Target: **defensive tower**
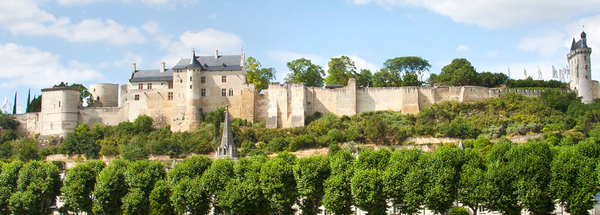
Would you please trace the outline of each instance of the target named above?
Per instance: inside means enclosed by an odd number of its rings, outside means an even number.
[[[567,59],[569,63],[570,75],[570,89],[578,92],[578,96],[582,97],[582,103],[589,103],[593,102],[594,96],[592,79],[591,74],[591,55],[592,49],[587,46],[586,32],[581,32],[581,39],[577,42],[573,37],[571,48],[569,54],[567,55]]]

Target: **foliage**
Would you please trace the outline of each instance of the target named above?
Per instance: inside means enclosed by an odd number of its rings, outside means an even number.
[[[97,175],[102,171],[106,165],[103,161],[95,160],[76,164],[76,165],[67,172],[64,179],[64,184],[62,188],[62,192],[65,199],[65,207],[68,211],[79,212],[85,212],[89,214],[93,213],[92,207],[93,209],[92,191],[94,190]]]
[[[469,213],[467,209],[460,207],[455,207],[451,209],[450,208],[449,215],[469,215]]]
[[[96,180],[96,185],[92,194],[95,198],[94,201],[93,210],[95,214],[121,214],[122,212],[121,208],[123,204],[122,199],[128,192],[125,172],[127,171],[128,161],[118,159],[112,161],[109,165],[100,172]]]
[[[150,194],[149,198],[150,204],[150,214],[157,215],[170,215],[174,214],[174,208],[170,198],[172,194],[172,189],[168,182],[164,180],[160,180],[155,184],[154,188]]]
[[[487,186],[485,176],[487,169],[485,159],[479,150],[482,144],[478,143],[476,147],[478,149],[466,149],[464,156],[464,163],[461,169],[460,178],[458,184],[458,200],[465,206],[469,207],[476,214],[485,202],[486,198]],[[449,211],[452,214],[455,207]]]
[[[398,57],[391,59],[386,60],[384,63],[384,67],[391,71],[391,73],[395,75],[403,78],[406,83],[406,79],[407,81],[406,75],[410,74],[417,78],[416,81],[417,83],[421,81],[424,72],[428,71],[431,67],[428,61],[420,57],[414,56],[407,56],[405,57]],[[407,86],[418,86],[416,85],[404,85]]]
[[[594,169],[597,164],[596,159],[589,157],[583,155],[582,151],[578,150],[573,146],[559,148],[557,154],[553,160],[551,166],[552,179],[550,184],[552,190],[559,202],[565,207],[565,211],[571,214],[588,214],[588,210],[593,209],[595,203],[592,200],[598,191]]]
[[[338,84],[343,85],[347,85],[349,79],[356,77],[356,67],[354,63],[348,56],[342,55],[343,56],[331,58],[328,64],[328,76],[323,80],[326,85]]]
[[[353,197],[351,187],[351,179],[354,169],[352,164],[354,159],[349,151],[343,150],[335,154],[330,160],[331,176],[324,181],[324,189],[323,206],[329,211],[335,214],[339,214],[348,215],[352,214]]]
[[[40,112],[41,110],[42,99],[42,95],[37,95],[39,96],[34,96],[34,97],[30,102],[26,109],[26,113],[36,112]]]
[[[220,192],[218,197],[220,201],[218,205],[227,213],[236,214],[268,214],[269,210],[269,201],[263,192],[260,179],[262,164],[267,158],[262,156],[256,156],[248,159],[244,158],[239,159],[234,165],[235,178],[228,182],[223,192]]]
[[[304,58],[301,58],[287,63],[287,66],[291,71],[285,79],[287,82],[291,82],[296,83],[303,82],[305,86],[313,86],[318,87],[322,86],[324,82],[323,77],[324,73],[323,69],[319,66],[314,64],[309,60]]]
[[[367,69],[361,69],[359,73],[355,75],[356,81],[356,86],[360,88],[362,88],[371,87],[373,84],[373,75],[371,71]]]
[[[15,214],[48,214],[50,211],[49,205],[55,200],[56,196],[60,194],[61,183],[58,168],[54,165],[40,161],[29,161],[20,169],[17,183],[16,192],[11,195],[9,209]]]
[[[452,86],[457,86],[476,85],[477,79],[477,73],[475,69],[467,59],[463,58],[455,58],[450,64],[443,67],[440,74],[437,76],[438,82]]]
[[[271,214],[293,214],[295,210],[291,208],[296,202],[298,194],[296,182],[294,177],[294,173],[293,169],[296,158],[294,154],[282,153],[277,156],[268,160],[261,169],[260,177],[261,185],[263,192],[269,201]]]
[[[425,202],[428,208],[436,212],[442,213],[446,212],[451,208],[454,201],[457,197],[457,185],[460,179],[460,172],[463,162],[463,155],[461,150],[455,147],[442,146],[433,152],[428,170],[430,187],[429,188],[425,195]]]
[[[254,83],[257,91],[259,92],[264,89],[267,89],[270,81],[275,79],[275,68],[272,67],[268,68],[261,68],[261,63],[253,57],[248,57],[246,60],[246,69],[247,79],[248,83]]]
[[[329,176],[331,171],[329,165],[329,161],[327,157],[313,155],[308,157],[299,158],[294,166],[294,177],[297,184],[298,196],[301,200],[300,205],[303,214],[310,215],[315,215],[320,213],[319,208],[322,204],[321,202],[324,195],[324,182]]]
[[[19,124],[19,122],[15,120],[14,116],[12,115],[1,113],[0,114],[0,129],[3,130],[15,130],[16,128]]]

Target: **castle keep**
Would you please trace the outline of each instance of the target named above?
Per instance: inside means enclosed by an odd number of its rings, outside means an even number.
[[[129,83],[120,86],[113,84],[90,84],[89,89],[93,103],[88,107],[80,107],[78,89],[67,87],[42,89],[42,108],[40,113],[29,113],[16,116],[21,123],[19,129],[22,133],[61,136],[74,132],[76,127],[83,124],[90,126],[96,123],[107,125],[115,125],[124,121],[132,121],[140,115],[148,115],[154,119],[154,124],[160,127],[170,125],[172,131],[194,131],[203,120],[206,113],[221,107],[228,107],[228,117],[240,118],[253,122],[266,122],[267,128],[282,128],[304,126],[306,117],[319,113],[332,113],[338,115],[352,115],[367,111],[385,110],[401,112],[405,114],[415,114],[425,107],[446,101],[473,102],[497,97],[509,92],[536,97],[540,95],[541,90],[507,89],[494,89],[472,86],[461,86],[357,88],[355,79],[350,79],[347,86],[334,89],[306,86],[302,83],[271,83],[265,92],[257,92],[253,83],[247,83],[245,59],[245,55],[219,55],[217,50],[214,56],[197,56],[193,50],[189,59],[181,59],[173,68],[166,68],[164,61],[157,70],[138,70],[134,62]],[[586,36],[583,32],[579,41],[574,40],[570,52],[567,57],[571,71],[570,87],[582,97],[586,104],[600,97],[600,89],[598,81],[592,81],[590,57],[591,48],[587,47]]]

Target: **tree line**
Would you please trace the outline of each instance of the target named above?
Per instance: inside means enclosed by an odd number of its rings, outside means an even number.
[[[304,214],[318,214],[322,205],[328,212],[336,214],[352,214],[353,206],[374,215],[383,214],[393,205],[401,214],[417,214],[425,208],[441,214],[453,208],[456,200],[476,213],[481,209],[516,215],[525,209],[534,214],[551,214],[559,202],[569,214],[587,214],[594,206],[600,180],[600,145],[597,138],[590,138],[570,146],[555,146],[543,140],[534,140],[518,145],[506,140],[495,143],[476,141],[462,149],[452,145],[442,145],[432,152],[404,148],[392,151],[364,149],[354,155],[356,148],[343,148],[336,144],[331,145],[327,156],[318,155],[298,158],[290,153],[282,153],[275,157],[259,155],[233,161],[229,159],[212,160],[203,156],[194,156],[177,163],[168,172],[162,162],[144,160],[136,161],[114,160],[107,166],[104,162],[96,160],[79,163],[67,171],[63,181],[59,179],[60,164],[35,161],[24,163],[19,160],[2,164],[0,175],[0,214],[48,214],[49,205],[57,195],[64,195],[65,206],[58,210],[65,213],[85,212],[92,214],[207,214],[212,210],[217,214],[293,214],[297,208]]]
[[[237,118],[232,120],[231,124],[235,143],[243,156],[275,153],[285,151],[292,152],[303,149],[328,147],[331,143],[343,143],[350,142],[354,144],[373,143],[381,145],[392,145],[413,144],[406,141],[410,137],[450,137],[464,139],[468,141],[481,137],[490,140],[496,140],[503,137],[532,134],[543,134],[545,140],[554,145],[572,145],[588,137],[600,137],[600,102],[589,104],[583,104],[574,92],[565,92],[558,90],[545,90],[539,98],[527,97],[512,93],[474,103],[446,102],[426,107],[415,115],[389,111],[370,111],[350,116],[337,116],[330,114],[309,116],[306,120],[306,126],[293,128],[267,129],[264,122],[253,123]],[[24,161],[39,159],[51,154],[83,154],[89,159],[96,159],[102,156],[118,156],[130,160],[146,159],[151,155],[167,155],[173,158],[182,158],[192,154],[204,154],[211,153],[219,146],[225,109],[220,108],[205,114],[197,130],[189,132],[172,132],[169,126],[156,127],[151,117],[144,115],[140,116],[133,122],[122,122],[115,126],[103,126],[98,124],[91,127],[80,125],[74,133],[68,135],[63,139],[49,137],[44,140],[34,137],[20,137],[13,130],[18,123],[10,115],[0,115],[0,159],[18,159]],[[40,147],[39,141],[49,142],[46,147]]]
[[[478,73],[473,65],[465,58],[456,58],[449,64],[443,67],[439,74],[431,73],[427,80],[423,80],[423,76],[430,70],[431,66],[427,60],[417,56],[396,57],[385,61],[382,68],[377,71],[362,69],[358,70],[353,61],[348,56],[332,57],[327,64],[328,68],[326,72],[321,66],[312,63],[309,59],[301,58],[288,62],[287,67],[291,72],[286,76],[285,81],[296,83],[302,82],[307,86],[320,87],[326,85],[347,85],[349,78],[356,78],[357,87],[389,87],[416,86],[442,84],[453,86],[481,86],[491,88],[505,86],[511,88],[566,88],[567,84],[554,80],[534,80],[530,77],[524,80],[514,80],[502,73],[483,72]],[[261,68],[261,64],[254,57],[249,57],[246,62],[249,83],[254,83],[259,91],[268,88],[268,83],[275,78],[275,68]]]

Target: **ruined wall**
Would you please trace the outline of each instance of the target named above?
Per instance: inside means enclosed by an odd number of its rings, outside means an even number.
[[[117,125],[121,122],[123,122],[126,117],[126,108],[110,107],[100,108],[90,107],[85,108],[79,108],[79,125],[88,125],[91,129],[95,123],[99,123],[103,125]]]
[[[32,113],[29,113],[13,115],[15,116],[15,120],[19,122],[19,124],[17,128],[16,127],[16,132],[20,134],[25,135],[31,136],[40,133],[40,112],[36,112]]]
[[[267,96],[268,94],[269,103],[267,111],[267,119],[266,123],[268,128],[291,127],[295,127],[304,126],[304,123],[306,115],[306,89],[303,83],[285,83],[281,85],[278,83],[270,83]]]
[[[600,85],[598,81],[594,80],[591,81],[591,85],[592,91],[593,99],[597,99],[600,98]]]
[[[268,94],[267,90],[266,93],[262,94],[257,94],[255,98],[254,104],[255,112],[254,118],[254,122],[265,122],[267,121],[269,104]]]
[[[490,89],[485,87],[471,86],[465,86],[461,87],[461,97],[460,102],[472,102],[481,101],[486,99],[490,97],[489,90]]]
[[[362,88],[356,90],[357,94],[356,98],[357,102],[357,108],[356,113],[359,113],[367,111],[379,110],[400,111],[402,110],[403,102],[403,97],[401,92],[401,88],[397,87],[387,87],[383,88]]]

